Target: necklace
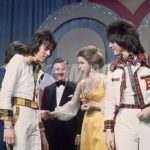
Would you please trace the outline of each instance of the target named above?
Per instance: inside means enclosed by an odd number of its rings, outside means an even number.
[[[83,93],[87,93],[93,88],[97,86],[99,78],[98,80],[97,76],[92,76],[94,77],[89,77],[86,79],[85,80],[83,88]]]

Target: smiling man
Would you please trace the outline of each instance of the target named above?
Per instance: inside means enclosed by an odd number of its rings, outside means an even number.
[[[69,121],[62,121],[58,119],[55,118],[44,121],[44,123],[45,131],[48,142],[50,146],[49,149],[52,150],[73,150],[77,149],[75,145],[78,145],[80,141],[80,133],[82,122],[82,121],[83,120],[79,118],[82,117],[81,111],[78,115]],[[56,82],[45,88],[42,100],[42,107],[40,107],[44,110],[54,111],[57,106],[61,106],[70,101],[74,93],[76,86],[75,82],[67,81],[68,65],[67,61],[62,58],[58,58],[54,61],[53,66],[53,71]],[[81,120],[81,121],[77,122],[77,119]]]
[[[107,37],[109,41],[109,46],[113,51],[114,55],[118,58],[110,66],[107,76],[107,81],[105,101],[105,114],[104,112],[105,119],[106,141],[109,150],[115,150],[113,149],[122,150],[149,150],[150,144],[148,139],[150,138],[150,92],[150,60],[150,56],[143,53],[145,52],[140,41],[138,32],[135,27],[132,23],[125,20],[116,20],[109,25],[107,31]]]

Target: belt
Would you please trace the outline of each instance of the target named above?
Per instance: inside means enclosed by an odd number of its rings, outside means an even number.
[[[32,100],[26,99],[24,98],[12,97],[12,105],[13,105],[25,106],[33,109],[38,109],[38,106],[36,102]]]
[[[141,108],[142,107],[138,104],[120,104],[120,106],[117,106],[116,104],[116,108],[120,108],[133,109],[143,109],[149,106],[150,106],[150,104],[143,105],[145,106]]]
[[[134,109],[140,109],[140,105],[136,104],[122,104],[118,107],[121,108]]]

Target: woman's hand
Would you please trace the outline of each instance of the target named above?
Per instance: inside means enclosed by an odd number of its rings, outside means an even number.
[[[91,103],[85,103],[81,105],[81,110],[84,111],[90,111],[95,109],[95,104]]]
[[[51,112],[47,110],[40,110],[41,119],[42,118],[45,120],[54,118],[54,116],[53,112]]]

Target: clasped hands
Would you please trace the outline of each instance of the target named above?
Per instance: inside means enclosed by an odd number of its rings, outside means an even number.
[[[50,112],[49,110],[40,110],[41,119],[42,118],[45,120],[49,119],[53,119],[54,117],[54,112]]]

